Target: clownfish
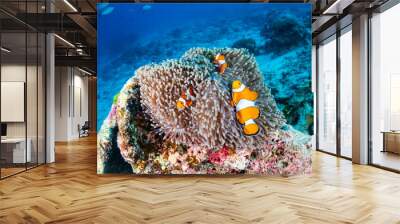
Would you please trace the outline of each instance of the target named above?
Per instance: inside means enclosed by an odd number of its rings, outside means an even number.
[[[238,80],[235,80],[232,84],[232,98],[231,105],[236,107],[236,117],[239,123],[243,125],[243,131],[245,135],[255,135],[259,132],[259,128],[257,124],[253,121],[258,118],[260,114],[260,110],[256,106],[254,101],[258,98],[258,92],[252,91],[242,83]]]
[[[176,104],[178,111],[180,111],[186,108],[191,106],[195,97],[195,96],[192,85],[190,85],[188,89],[186,91],[182,91],[181,95]]]
[[[223,74],[228,66],[228,65],[225,60],[225,56],[222,54],[218,53],[215,57],[213,63],[214,63],[216,68],[219,73],[219,74]]]

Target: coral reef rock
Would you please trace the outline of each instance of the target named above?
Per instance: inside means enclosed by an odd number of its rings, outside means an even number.
[[[232,48],[244,48],[248,49],[250,53],[255,54],[259,53],[258,52],[257,45],[255,40],[251,38],[246,38],[235,41],[232,45]]]
[[[266,41],[265,46],[267,51],[272,52],[276,54],[281,54],[291,50],[296,47],[305,44],[309,44],[310,36],[310,32],[304,27],[302,22],[298,21],[300,19],[291,15],[287,15],[283,16],[278,16],[276,20],[274,20],[270,23],[266,23],[262,29],[260,34],[265,37]],[[280,34],[285,33],[285,36]],[[273,14],[269,15],[273,17]]]
[[[119,161],[122,159],[129,164],[134,173],[204,173],[217,172],[224,173],[229,172],[229,167],[241,167],[246,170],[252,164],[256,164],[257,168],[268,166],[264,162],[250,161],[250,155],[263,160],[265,156],[272,154],[265,151],[267,143],[275,144],[278,135],[288,139],[292,138],[290,132],[282,130],[287,126],[283,115],[277,107],[269,89],[265,84],[254,57],[247,49],[224,48],[217,49],[197,48],[191,48],[178,60],[167,60],[158,64],[151,64],[145,65],[136,70],[135,75],[127,81],[114,103],[108,117],[104,122],[99,134],[98,149],[98,173],[104,173],[123,169],[116,168],[113,160]],[[260,95],[256,102],[261,112],[260,117],[256,121],[260,128],[260,132],[252,137],[244,135],[241,125],[236,121],[235,109],[231,105],[231,84],[233,80],[239,80],[251,89]],[[304,164],[309,164],[309,157],[298,148],[304,150],[305,143],[295,144],[291,139],[288,143],[281,139],[280,147],[288,145],[287,154],[303,158],[304,163],[302,168],[295,168],[301,170],[307,169]],[[191,106],[179,112],[176,106],[176,102],[179,98],[182,91],[192,85],[196,97]],[[223,53],[229,66],[224,74],[218,74],[212,61],[213,57],[219,53]],[[213,164],[214,159],[204,159],[209,155],[213,158],[223,149],[224,159],[233,159],[226,167],[223,163]],[[292,164],[279,164],[278,171],[249,171],[249,173],[278,173]],[[178,162],[182,166],[178,172],[174,164],[180,156],[183,161]],[[200,160],[190,153],[194,151],[203,153]],[[236,157],[243,163],[232,165]],[[116,159],[115,151],[120,152],[120,157]],[[211,168],[215,171],[207,171],[213,166],[222,166]],[[164,149],[166,145],[170,145],[170,148]],[[275,163],[280,160],[273,159]]]

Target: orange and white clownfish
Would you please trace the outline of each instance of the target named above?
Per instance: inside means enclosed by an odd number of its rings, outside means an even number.
[[[181,95],[176,104],[178,111],[180,111],[186,108],[191,106],[193,102],[194,98],[195,100],[195,95],[193,90],[193,86],[191,85],[185,90],[187,91],[182,91]]]
[[[251,90],[238,80],[235,80],[232,84],[232,98],[231,105],[236,107],[236,118],[240,124],[244,125],[243,129],[244,135],[255,135],[259,132],[259,128],[257,124],[253,121],[258,118],[260,114],[259,108],[255,106],[255,101],[258,97],[257,92]]]
[[[214,57],[214,59],[213,63],[214,63],[216,68],[219,73],[219,74],[223,74],[228,66],[228,65],[225,60],[225,56],[223,54],[219,53]]]

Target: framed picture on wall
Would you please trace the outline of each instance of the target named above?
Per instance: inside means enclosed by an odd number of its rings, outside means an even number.
[[[24,116],[25,112],[25,105],[24,107],[25,99],[25,82],[8,82],[2,81],[1,84],[1,122],[24,122],[25,120]]]

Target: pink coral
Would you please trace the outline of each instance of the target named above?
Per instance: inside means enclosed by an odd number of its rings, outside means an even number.
[[[209,160],[210,162],[218,165],[222,165],[226,159],[229,153],[229,151],[227,147],[225,146],[219,150],[215,152],[211,152],[209,155]]]

